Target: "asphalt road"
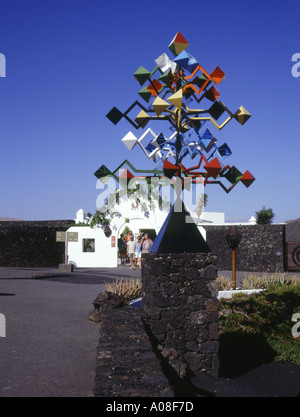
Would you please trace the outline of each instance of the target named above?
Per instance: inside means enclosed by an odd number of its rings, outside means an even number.
[[[96,363],[96,350],[99,338],[99,329],[98,325],[88,320],[88,315],[93,309],[92,303],[98,294],[105,289],[104,281],[123,277],[137,276],[141,273],[127,268],[121,268],[116,271],[110,270],[78,270],[71,274],[61,274],[58,270],[46,269],[28,269],[0,268],[0,313],[4,314],[6,319],[6,337],[0,337],[0,397],[88,397],[93,395]]]

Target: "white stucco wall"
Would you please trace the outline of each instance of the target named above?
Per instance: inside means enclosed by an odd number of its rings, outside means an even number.
[[[78,232],[78,242],[67,242],[68,263],[74,263],[78,267],[117,267],[117,253],[118,249],[117,244],[117,236],[113,232],[112,236],[115,236],[115,247],[111,246],[112,237],[107,238],[101,228],[97,228],[93,229],[89,227],[71,227],[68,232]],[[83,252],[83,239],[95,239],[95,252]]]

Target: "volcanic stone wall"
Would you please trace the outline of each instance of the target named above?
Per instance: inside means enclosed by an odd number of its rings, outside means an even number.
[[[67,226],[75,222],[70,220],[60,220],[56,221],[6,221],[0,222],[0,267],[54,267],[59,265],[63,260],[65,249],[65,243],[56,243],[56,231],[65,231],[69,227]]]
[[[97,361],[94,393],[96,397],[173,397],[174,393],[168,379],[164,374],[161,362],[154,352],[143,322],[144,311],[140,308],[125,306],[124,299],[118,295],[107,292],[99,293],[93,304],[95,309],[89,316],[89,320],[100,323],[100,336],[97,351]]]
[[[217,271],[215,264],[215,256],[211,254],[196,254],[192,253],[174,254],[143,254],[142,267],[143,293],[143,309],[148,315],[147,325],[156,340],[161,353],[175,370],[180,377],[185,377],[188,371],[196,373],[205,371],[217,376],[219,365],[218,353],[219,347],[218,304],[217,296],[218,292]]]
[[[286,241],[289,242],[300,243],[300,221],[294,221],[296,222],[291,222],[286,224]]]
[[[248,225],[234,226],[237,231],[242,235],[241,241],[236,252],[236,267],[238,271],[269,272],[282,271],[286,270],[285,224],[272,224],[270,225]],[[232,270],[232,253],[226,241],[225,236],[229,231],[230,226],[203,226],[207,232],[206,239],[207,243],[213,253],[218,256],[216,264],[219,270]]]

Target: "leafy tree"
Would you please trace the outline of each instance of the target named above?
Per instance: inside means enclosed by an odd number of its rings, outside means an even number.
[[[264,206],[261,210],[256,212],[256,224],[271,224],[273,219],[275,215],[273,212],[272,208],[266,209]]]
[[[101,226],[109,225],[111,222],[112,218],[118,214],[117,212],[113,212],[109,210],[103,213],[98,210],[97,210],[93,216],[91,213],[88,213],[87,218],[88,216],[88,226],[92,227],[92,228],[98,225],[103,225]]]
[[[130,230],[129,226],[126,225],[121,234],[123,234],[123,237],[126,238],[126,237],[130,231]]]

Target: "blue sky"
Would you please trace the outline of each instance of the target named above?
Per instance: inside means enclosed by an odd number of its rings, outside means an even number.
[[[116,127],[105,116],[114,105],[125,111],[136,98],[140,87],[132,75],[141,64],[152,71],[155,59],[164,52],[172,56],[167,47],[178,30],[190,43],[188,50],[206,70],[212,71],[218,64],[226,74],[226,79],[219,87],[222,101],[233,111],[242,105],[254,115],[243,127],[233,121],[221,131],[214,132],[219,141],[228,143],[233,153],[228,163],[235,165],[243,172],[248,169],[257,179],[248,190],[241,183],[228,194],[218,187],[207,187],[208,203],[206,210],[225,212],[227,219],[248,219],[264,206],[272,208],[276,215],[275,221],[280,222],[300,217],[299,167],[300,79],[292,76],[292,55],[300,51],[300,3],[296,0],[284,2],[239,1],[189,2],[175,1],[162,3],[155,0],[150,3],[134,1],[126,2],[105,2],[98,0],[2,0],[0,11],[0,52],[6,56],[6,78],[0,78],[0,194],[0,217],[12,217],[28,220],[67,219],[74,218],[76,211],[82,208],[87,212],[95,212],[98,192],[93,174],[102,163],[114,170],[124,159],[128,159],[137,167],[152,167],[139,148],[129,152],[121,140],[132,127],[123,119]]]

